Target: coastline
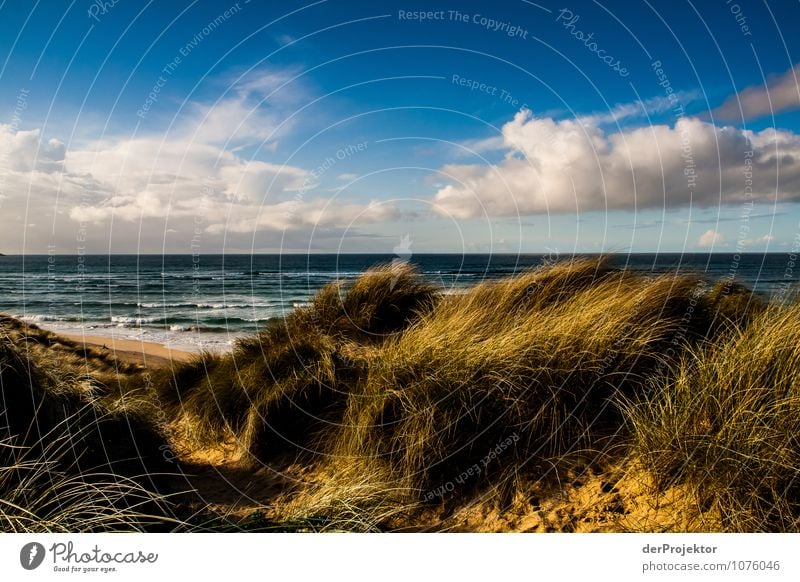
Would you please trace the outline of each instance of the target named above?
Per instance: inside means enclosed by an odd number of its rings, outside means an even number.
[[[155,342],[96,335],[65,333],[57,331],[53,333],[89,348],[109,353],[121,361],[157,368],[170,366],[176,362],[185,362],[191,360],[196,354],[189,351],[172,348],[168,345]]]
[[[167,494],[187,484],[194,493],[176,499],[176,505],[144,517],[182,518],[190,530],[312,530],[321,520],[339,530],[507,532],[738,531],[754,528],[754,520],[780,532],[797,524],[771,517],[793,500],[777,489],[796,480],[800,462],[794,442],[797,402],[783,399],[796,367],[800,333],[800,305],[771,307],[745,287],[733,286],[725,294],[687,274],[654,278],[643,272],[618,270],[594,260],[555,264],[447,295],[407,265],[388,265],[368,271],[342,293],[319,293],[305,311],[297,311],[269,329],[265,350],[247,341],[240,350],[178,364],[199,352],[141,330],[138,337],[124,335],[130,328],[48,330],[10,316],[4,318],[7,357],[0,372],[7,395],[35,393],[43,405],[31,407],[27,398],[9,399],[24,432],[29,424],[51,441],[52,426],[66,426],[65,439],[77,432],[64,419],[90,405],[92,414],[79,414],[82,451],[97,452],[124,478],[142,476],[144,486],[163,487],[151,477],[164,475]],[[721,449],[755,460],[745,475],[717,454]],[[717,427],[716,402],[726,402],[735,421]],[[763,474],[766,478],[749,506],[740,505]],[[485,487],[508,487],[510,497],[487,495]],[[403,480],[402,488],[387,488],[387,471]],[[394,450],[413,450],[413,458],[386,456]],[[626,405],[650,389],[654,393],[630,408]],[[708,475],[723,475],[706,493]],[[712,507],[696,491],[713,496]],[[776,418],[777,431],[762,418]],[[440,426],[453,427],[440,438]],[[442,515],[439,503],[452,507]]]

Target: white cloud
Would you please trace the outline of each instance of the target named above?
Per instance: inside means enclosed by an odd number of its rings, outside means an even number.
[[[297,73],[292,69],[280,70],[260,70],[241,78],[229,78],[230,85],[222,97],[214,102],[195,102],[188,104],[186,118],[179,123],[177,131],[183,139],[211,144],[238,144],[245,141],[267,141],[262,146],[273,151],[277,146],[276,139],[291,130],[294,124],[292,113],[297,110],[297,104],[304,102],[306,90],[295,78]]]
[[[724,236],[720,233],[713,229],[709,229],[700,236],[698,240],[698,246],[702,247],[707,248],[718,246],[724,242]]]
[[[453,148],[454,155],[461,156],[473,154],[482,154],[505,149],[505,143],[502,136],[492,136],[487,138],[472,140],[466,140],[458,144],[462,147]]]
[[[280,165],[254,160],[248,162],[238,161],[234,164],[226,165],[220,169],[219,176],[225,185],[224,192],[228,198],[236,200],[260,201],[264,199],[276,198],[275,193],[290,192],[302,188],[306,180],[310,175],[307,171],[293,166]]]
[[[797,82],[800,77],[800,65],[796,65],[785,73],[769,80],[763,85],[749,87],[727,98],[725,102],[712,113],[722,120],[748,120],[800,107],[800,87]]]
[[[39,130],[21,131],[15,131],[13,127],[9,125],[0,124],[0,166],[0,170],[11,172],[52,172],[59,171],[64,158],[65,148],[64,143],[54,139],[45,142],[41,142]]]
[[[685,104],[695,100],[701,95],[695,91],[675,92],[672,99],[662,96],[652,98],[640,101],[615,105],[607,112],[578,117],[581,122],[590,125],[597,125],[618,123],[626,119],[660,114],[675,108],[679,104]]]
[[[252,232],[259,229],[288,229],[319,225],[344,225],[359,217],[370,222],[392,215],[393,207],[384,208],[379,212],[369,204],[365,205],[323,198],[305,198],[297,193],[309,179],[310,173],[302,168],[255,160],[247,161],[214,146],[173,142],[160,143],[153,139],[139,139],[113,144],[99,144],[97,151],[83,150],[68,153],[65,165],[67,173],[94,176],[104,187],[91,202],[73,206],[68,214],[75,221],[101,222],[114,217],[118,220],[137,221],[143,218],[168,217],[172,219],[199,217],[208,232],[220,233],[230,229],[236,232]]]
[[[320,199],[306,200],[292,200],[271,204],[234,207],[228,220],[212,224],[207,231],[216,234],[225,232],[232,233],[251,233],[265,229],[273,230],[296,229],[304,227],[345,227],[399,219],[399,212],[393,204],[382,204],[374,200],[365,205],[339,202]]]
[[[640,101],[615,105],[606,112],[598,112],[586,115],[577,116],[576,120],[581,124],[588,126],[596,126],[620,123],[626,119],[639,118],[662,113],[675,108],[677,103],[685,104],[698,98],[700,94],[695,91],[676,92],[673,101],[666,97],[656,97]],[[457,156],[489,153],[507,149],[507,142],[503,135],[496,135],[487,138],[464,140],[459,143],[460,147],[454,148],[452,153]],[[539,114],[539,119],[549,119],[547,115]],[[525,109],[519,113],[526,113]],[[562,114],[567,112],[556,112]]]
[[[757,245],[767,245],[771,242],[775,240],[774,236],[768,234],[756,239],[748,239],[750,238],[740,240],[738,244],[744,247],[748,246]]]
[[[44,232],[25,239],[41,252],[52,236],[75,248],[77,230],[88,226],[96,241],[94,249],[109,249],[112,236],[125,251],[144,241],[163,241],[165,235],[187,241],[199,226],[210,235],[219,235],[230,230],[235,233],[288,229],[309,233],[313,227],[345,227],[352,222],[364,224],[396,216],[394,206],[302,195],[297,192],[309,183],[310,172],[303,168],[244,158],[236,144],[246,139],[273,139],[278,120],[287,117],[286,109],[276,106],[275,91],[289,75],[258,75],[234,86],[230,97],[213,105],[189,104],[170,133],[107,138],[67,147],[58,140],[43,140],[38,130],[20,131],[0,124],[0,200],[2,211],[44,220],[53,225],[54,235]],[[20,250],[20,233],[8,229],[0,234],[0,248]],[[265,108],[256,106],[264,96],[270,104]]]
[[[656,125],[611,132],[579,120],[557,120],[533,117],[530,111],[522,111],[502,127],[502,137],[507,153],[500,163],[488,166],[456,164],[444,166],[439,173],[450,182],[435,193],[434,200],[438,213],[464,219],[485,216],[506,216],[616,209],[671,208],[689,205],[708,207],[752,201],[800,201],[800,137],[790,132],[770,129],[756,133],[728,127],[721,128],[694,118],[682,118],[674,126]],[[752,150],[752,186],[745,183],[745,152]]]
[[[270,113],[262,111],[254,105],[249,104],[244,98],[237,98],[211,104],[196,104],[191,107],[192,117],[196,120],[196,124],[184,126],[186,130],[186,138],[198,141],[202,143],[239,143],[246,140],[264,140],[275,135],[280,120]]]

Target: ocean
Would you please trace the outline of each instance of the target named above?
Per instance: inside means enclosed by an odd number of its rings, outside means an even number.
[[[372,265],[402,260],[396,256],[371,254],[285,255],[49,255],[0,256],[0,311],[55,331],[136,339],[167,344],[175,348],[196,351],[201,349],[222,350],[229,348],[236,338],[255,332],[268,321],[308,302],[318,289],[333,281],[351,281]],[[702,273],[710,280],[732,277],[766,297],[784,299],[794,296],[799,286],[794,255],[783,253],[755,254],[660,254],[614,254],[611,259],[620,266],[652,273],[674,271]],[[406,260],[418,267],[422,275],[448,292],[454,292],[484,280],[507,276],[535,266],[554,257],[534,254],[416,254]]]

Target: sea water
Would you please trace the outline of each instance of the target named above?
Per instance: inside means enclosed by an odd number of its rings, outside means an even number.
[[[406,261],[416,266],[423,276],[446,292],[457,292],[479,282],[511,275],[553,260],[553,256],[530,254],[415,254],[409,258],[370,254],[334,254],[285,255],[46,255],[0,256],[0,311],[55,331],[136,339],[164,343],[180,349],[227,349],[236,338],[258,331],[268,321],[307,303],[320,288],[331,282],[349,283],[372,265]],[[785,253],[755,254],[661,254],[612,255],[612,261],[622,267],[653,273],[673,272],[698,273],[713,281],[731,277],[767,297],[787,298],[795,294],[798,280],[793,257]]]

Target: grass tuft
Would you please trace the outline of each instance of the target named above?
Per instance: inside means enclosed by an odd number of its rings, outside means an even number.
[[[634,428],[635,448],[663,489],[675,483],[688,484],[697,489],[701,506],[719,513],[727,530],[746,532],[769,531],[796,531],[800,523],[800,304],[787,307],[774,307],[759,314],[746,329],[734,331],[721,341],[692,351],[681,362],[674,380],[663,384],[651,398],[629,403],[628,415]]]

